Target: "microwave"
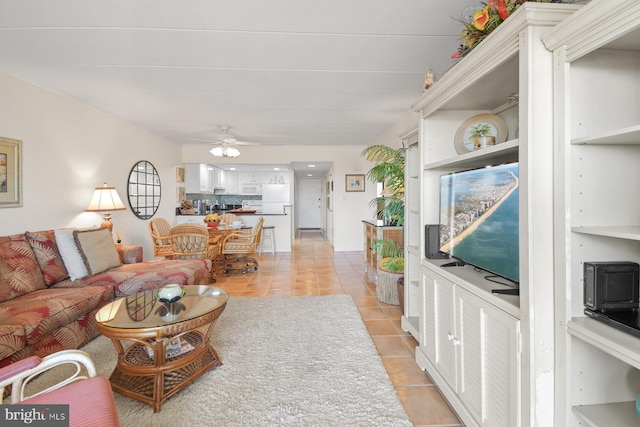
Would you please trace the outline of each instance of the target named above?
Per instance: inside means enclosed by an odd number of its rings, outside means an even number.
[[[639,264],[632,262],[585,262],[583,269],[583,286],[584,294],[583,298],[584,306],[588,309],[599,312],[629,310],[637,309],[639,304]]]
[[[262,191],[263,185],[259,183],[242,183],[240,186],[240,190],[241,194],[246,195],[261,195]]]

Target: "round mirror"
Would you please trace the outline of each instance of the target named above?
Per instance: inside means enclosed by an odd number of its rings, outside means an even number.
[[[149,161],[140,161],[135,164],[131,170],[128,181],[128,199],[132,211],[139,219],[149,219],[155,214],[160,204],[161,190],[160,178],[154,166]]]

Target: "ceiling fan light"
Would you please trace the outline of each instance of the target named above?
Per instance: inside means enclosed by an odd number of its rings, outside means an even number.
[[[210,150],[211,154],[217,157],[236,157],[240,155],[241,154],[237,148],[228,146],[225,143],[224,145],[215,147]]]
[[[227,151],[226,155],[229,157],[236,157],[240,155],[240,154],[239,150],[234,147],[227,147]]]

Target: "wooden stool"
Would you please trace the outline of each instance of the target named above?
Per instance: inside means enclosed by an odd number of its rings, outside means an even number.
[[[263,247],[265,239],[269,239],[270,247],[272,254],[275,255],[275,227],[272,225],[265,225],[263,227],[261,239],[259,247],[259,254],[262,254]]]

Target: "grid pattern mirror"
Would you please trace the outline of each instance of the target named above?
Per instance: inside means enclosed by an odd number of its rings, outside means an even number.
[[[139,161],[132,168],[129,176],[128,185],[128,198],[131,209],[136,216],[141,219],[149,219],[155,214],[160,204],[161,192],[161,185],[159,176],[155,167],[149,161]]]

